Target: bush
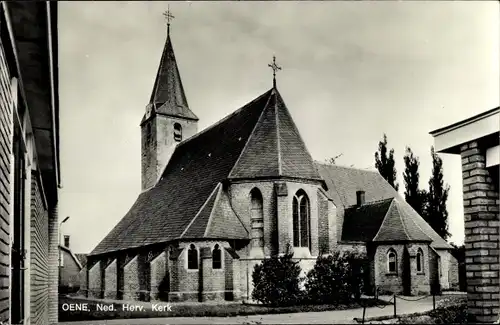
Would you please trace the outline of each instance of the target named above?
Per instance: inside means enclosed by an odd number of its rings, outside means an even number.
[[[252,298],[257,301],[274,307],[281,306],[289,306],[297,304],[302,301],[303,294],[299,288],[301,269],[297,262],[292,260],[293,254],[286,254],[282,256],[272,256],[271,258],[265,259],[260,264],[255,265],[252,277],[254,288],[252,292]]]
[[[430,312],[430,315],[433,319],[435,324],[467,324],[467,304],[461,304],[459,305],[455,305],[447,307],[439,308]]]
[[[366,259],[361,255],[353,253],[346,253],[341,255],[338,251],[327,257],[319,256],[313,269],[307,275],[306,288],[308,295],[313,303],[334,304],[349,303],[354,299],[359,300],[363,289],[363,266]]]

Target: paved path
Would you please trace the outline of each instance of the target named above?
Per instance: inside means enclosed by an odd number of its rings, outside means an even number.
[[[138,319],[111,320],[95,321],[74,322],[58,323],[61,325],[88,325],[139,324],[198,324],[302,324],[352,324],[356,323],[353,318],[362,318],[363,308],[347,310],[331,311],[301,313],[262,315],[241,316],[231,317],[180,317],[160,318]],[[433,309],[432,297],[428,297],[418,301],[409,302],[398,298],[396,305],[398,315],[429,311]],[[365,317],[388,316],[394,313],[394,305],[388,305],[383,308],[375,307],[367,308]],[[391,297],[379,297],[388,301]],[[409,297],[406,299],[416,299],[419,297]]]

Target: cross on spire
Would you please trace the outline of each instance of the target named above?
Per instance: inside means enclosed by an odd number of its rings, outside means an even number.
[[[175,18],[172,14],[169,8],[169,6],[168,4],[167,10],[163,14],[167,22],[167,31],[169,34],[170,26],[170,22]]]
[[[275,89],[276,85],[276,73],[277,71],[283,69],[277,65],[276,62],[276,58],[277,57],[273,56],[273,62],[270,64],[267,65],[273,70],[273,86]]]

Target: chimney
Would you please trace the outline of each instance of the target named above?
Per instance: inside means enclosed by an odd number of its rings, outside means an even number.
[[[68,248],[70,247],[70,237],[69,235],[65,235],[64,238],[64,246]]]
[[[357,206],[361,206],[365,204],[365,191],[357,191],[356,194],[357,202]]]

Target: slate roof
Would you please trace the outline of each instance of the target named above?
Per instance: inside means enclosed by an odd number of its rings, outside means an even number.
[[[316,165],[321,176],[324,180],[328,188],[328,193],[337,207],[347,208],[356,204],[356,191],[361,190],[365,191],[365,202],[373,202],[395,197],[397,193],[391,185],[376,171],[359,169],[316,162]]]
[[[194,120],[198,120],[198,118],[189,108],[184,89],[182,83],[172,44],[170,37],[170,34],[168,34],[158,69],[149,103],[153,114],[156,113],[172,116],[180,117]],[[142,122],[150,115],[145,115]]]
[[[342,229],[342,235],[341,239],[344,241],[360,241],[365,242],[372,241],[379,230],[383,220],[392,202],[393,198],[372,202],[366,204],[359,207],[353,207],[345,209],[344,217],[344,221]]]
[[[248,178],[278,176],[299,177],[309,179],[321,179],[277,89],[273,88],[224,119],[194,136],[178,144],[158,183],[151,189],[142,193],[125,216],[97,246],[90,255],[94,255],[183,238],[197,239],[206,238],[218,238],[235,239],[248,238],[248,231],[230,206],[229,199],[222,186],[222,182],[229,178]],[[274,139],[270,143],[277,144],[265,148],[260,145],[270,138]],[[267,170],[265,164],[258,164],[261,160],[275,167]],[[273,157],[274,165],[270,162],[269,157]],[[255,163],[258,167],[252,168]]]
[[[229,177],[233,179],[239,179],[277,177],[289,177],[322,180],[317,170],[314,162],[303,141],[297,128],[279,92],[277,91],[269,97],[269,101],[252,134],[241,156],[233,169]]]
[[[344,208],[344,220],[341,237],[343,241],[383,242],[394,241],[425,241],[432,242],[431,246],[440,249],[451,249],[450,245],[436,233],[422,217],[409,205],[377,171],[365,170],[321,163],[317,162],[316,165],[320,174],[323,178],[328,187],[328,193],[337,207]],[[361,206],[356,206],[356,192],[359,190],[365,191],[365,204]]]

